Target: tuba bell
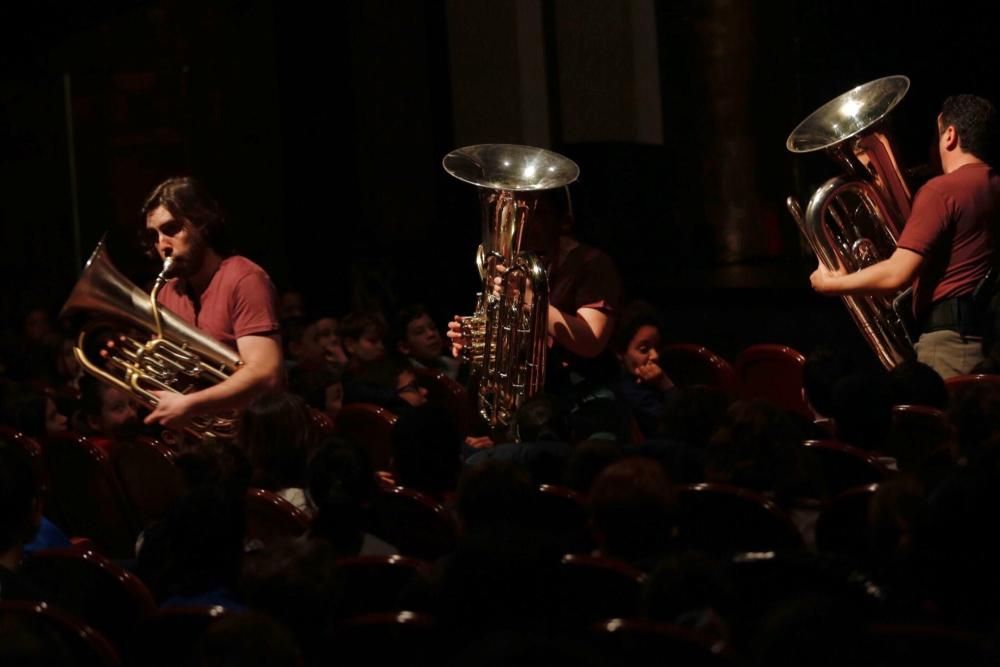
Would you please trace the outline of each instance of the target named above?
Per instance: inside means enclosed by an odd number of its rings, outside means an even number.
[[[462,320],[462,335],[469,343],[462,351],[463,360],[471,365],[470,381],[475,388],[479,413],[491,427],[510,426],[518,406],[544,386],[547,348],[548,298],[548,273],[540,257],[531,251],[529,238],[544,222],[538,219],[538,205],[544,191],[564,187],[576,180],[580,170],[575,163],[561,155],[535,147],[504,144],[484,144],[457,149],[443,158],[444,170],[455,178],[479,187],[482,215],[482,242],[478,247],[476,262],[483,287],[477,298],[475,314]]]
[[[830,270],[844,269],[851,273],[888,258],[895,251],[898,235],[910,212],[912,195],[898,164],[886,128],[886,117],[905,95],[909,87],[909,78],[897,75],[881,78],[861,85],[829,101],[803,120],[788,137],[785,147],[794,154],[825,150],[847,173],[828,180],[813,194],[804,213],[795,198],[788,197],[787,206],[807,242],[822,264]],[[842,296],[849,313],[884,367],[890,369],[915,355],[908,325],[910,289],[890,295]]]
[[[168,258],[150,294],[146,294],[119,272],[109,260],[102,240],[95,249],[60,313],[60,318],[81,315],[87,316],[74,348],[74,355],[85,371],[102,381],[127,392],[148,408],[154,408],[157,402],[154,390],[190,393],[224,381],[243,364],[234,351],[192,327],[157,302],[156,295],[167,280],[172,263]],[[184,430],[199,438],[231,439],[236,436],[237,418],[235,413],[196,417]]]

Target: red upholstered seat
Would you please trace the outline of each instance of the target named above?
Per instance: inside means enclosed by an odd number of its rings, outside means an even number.
[[[246,541],[259,541],[263,546],[278,540],[298,537],[308,530],[310,519],[307,514],[277,494],[263,489],[249,489],[246,498]]]
[[[364,403],[354,403],[344,407],[338,415],[335,426],[337,434],[349,439],[366,448],[370,455],[372,463],[376,470],[388,470],[390,465],[392,431],[398,417],[388,410],[377,405]]]
[[[804,357],[801,353],[785,345],[767,344],[756,344],[743,349],[736,358],[735,366],[743,397],[764,399],[785,410],[798,414],[812,420],[812,412],[802,396]]]
[[[739,386],[737,375],[732,365],[722,357],[702,345],[687,343],[673,343],[663,346],[660,355],[660,363],[675,385],[680,387],[700,385],[716,388],[735,395]]]

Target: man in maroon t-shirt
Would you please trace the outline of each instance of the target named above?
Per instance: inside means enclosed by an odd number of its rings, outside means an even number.
[[[146,200],[143,209],[149,241],[161,259],[173,258],[172,278],[158,293],[158,301],[187,322],[225,344],[235,348],[244,365],[226,380],[204,390],[188,394],[155,390],[158,404],[145,420],[147,424],[158,423],[174,429],[183,428],[193,417],[243,408],[257,395],[280,386],[282,357],[274,286],[263,269],[244,257],[229,254],[223,239],[223,216],[217,203],[192,178],[174,178],[161,183]]]
[[[1000,178],[984,160],[995,129],[995,110],[987,100],[971,95],[958,95],[946,99],[937,120],[939,153],[944,174],[928,181],[916,194],[910,215],[898,240],[895,252],[887,259],[850,274],[828,270],[821,264],[810,278],[813,288],[824,294],[871,294],[892,293],[912,283],[914,288],[914,310],[921,327],[921,334],[915,346],[919,360],[933,367],[944,377],[968,373],[983,359],[982,338],[985,332],[973,298],[977,287],[987,275],[993,263],[992,228],[1000,211]]]
[[[600,250],[580,242],[572,236],[573,214],[568,188],[546,192],[540,199],[533,218],[533,224],[528,226],[522,248],[537,253],[548,268],[549,296],[547,327],[549,349],[546,374],[546,391],[568,398],[572,402],[602,395],[602,388],[609,398],[618,365],[609,348],[609,344],[621,305],[623,288],[616,268],[610,257]],[[461,316],[449,323],[447,335],[452,344],[452,354],[457,358],[468,341],[461,334]]]

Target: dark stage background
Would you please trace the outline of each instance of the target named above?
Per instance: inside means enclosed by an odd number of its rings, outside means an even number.
[[[701,342],[730,358],[750,342],[784,342],[807,352],[819,341],[833,341],[868,355],[839,301],[812,295],[806,278],[814,265],[782,203],[792,192],[803,199],[836,170],[822,155],[794,159],[783,147],[787,134],[809,111],[855,85],[888,74],[908,74],[912,90],[892,116],[901,162],[917,168],[929,163],[937,105],[946,94],[971,91],[997,100],[1000,60],[994,26],[970,3],[779,0],[680,0],[676,2],[571,0],[282,3],[266,0],[36,3],[0,15],[0,222],[0,316],[12,332],[30,305],[60,306],[90,250],[105,232],[116,264],[139,283],[153,274],[134,242],[140,201],[165,176],[191,172],[207,181],[225,205],[241,250],[269,270],[279,288],[299,288],[314,307],[339,314],[375,301],[389,308],[412,301],[426,301],[440,320],[471,309],[477,285],[473,256],[481,224],[474,189],[445,175],[440,158],[457,146],[486,142],[528,143],[552,148],[578,161],[583,174],[574,191],[580,236],[606,249],[618,263],[631,296],[649,299],[666,313],[668,340]]]

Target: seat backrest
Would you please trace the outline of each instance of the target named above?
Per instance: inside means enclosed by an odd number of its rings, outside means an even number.
[[[228,614],[221,606],[206,607],[175,607],[157,610],[139,623],[126,655],[126,664],[148,667],[195,667],[198,644],[213,623]]]
[[[749,490],[728,485],[704,483],[678,486],[677,491],[677,537],[680,545],[714,553],[727,554],[744,551],[777,551],[801,549],[804,545],[803,538],[785,511],[770,499]]]
[[[364,555],[337,560],[334,574],[338,601],[335,614],[342,619],[363,614],[402,610],[401,597],[408,587],[429,572],[430,565],[424,561],[397,555],[390,556]]]
[[[428,400],[442,405],[449,413],[460,435],[464,437],[471,434],[475,418],[475,414],[472,401],[469,394],[463,385],[449,377],[440,370],[427,368],[414,368],[413,371],[417,378],[420,385],[428,390]]]
[[[43,454],[50,482],[49,499],[52,518],[68,535],[88,537],[101,553],[112,558],[134,558],[134,545],[139,532],[138,521],[121,488],[106,451],[92,443],[88,438],[68,432],[46,436],[43,446]]]
[[[245,540],[256,541],[265,546],[271,543],[300,536],[308,530],[310,519],[306,513],[274,492],[256,488],[248,490],[246,497],[246,531]]]
[[[723,667],[740,664],[730,651],[714,646],[711,638],[683,627],[641,620],[616,618],[596,623],[590,629],[602,656],[616,664],[640,665],[647,664],[649,656],[657,656],[658,664],[683,665],[687,667]]]
[[[315,431],[321,438],[335,433],[335,428],[333,420],[325,413],[310,406],[307,406],[309,419],[312,426]]]
[[[702,345],[687,343],[672,343],[662,347],[660,352],[661,366],[677,387],[683,387],[697,385],[702,385],[716,388],[730,394],[736,394],[739,385],[735,370],[731,364],[719,355]]]
[[[435,619],[427,614],[411,611],[399,611],[359,615],[336,624],[327,640],[329,648],[323,652],[339,656],[337,663],[349,666],[388,665],[412,665],[416,667],[436,667],[450,662],[445,651],[449,648],[439,630]]]
[[[848,444],[834,440],[808,440],[803,443],[803,455],[806,466],[814,480],[814,487],[818,498],[830,498],[851,488],[880,482],[893,474],[876,455]]]
[[[111,644],[98,632],[74,616],[46,603],[19,601],[2,601],[0,605],[0,634],[10,631],[23,640],[26,634],[36,640],[32,656],[24,655],[22,664],[65,664],[70,661],[79,667],[120,667],[121,660]],[[5,650],[14,651],[13,647],[8,644]],[[26,641],[20,644],[28,649]]]
[[[46,497],[49,483],[47,471],[45,467],[41,443],[18,430],[9,427],[0,425],[0,436],[12,444],[20,446],[27,455],[42,497]]]
[[[563,553],[574,554],[588,553],[596,548],[589,529],[589,515],[584,498],[580,493],[562,486],[544,484],[539,486],[533,510],[541,528],[551,537],[558,540]]]
[[[345,406],[337,416],[335,427],[337,434],[355,442],[366,448],[371,458],[372,463],[376,470],[386,470],[390,468],[391,456],[392,431],[398,416],[378,405],[363,403],[354,403]]]
[[[945,411],[931,407],[918,405],[897,405],[892,407],[892,420],[886,449],[888,453],[896,458],[898,470],[909,472],[920,468],[937,467],[943,468],[950,466],[952,453],[949,446],[955,439],[956,433]]]
[[[967,374],[954,376],[945,379],[945,384],[949,394],[953,400],[972,387],[985,384],[992,385],[1000,385],[1000,375],[988,374]]]
[[[823,552],[842,554],[863,560],[870,555],[869,525],[868,516],[870,504],[878,488],[878,484],[869,484],[844,491],[823,506],[817,519],[815,531],[817,549]]]
[[[412,489],[398,486],[379,488],[373,501],[372,511],[373,523],[369,531],[397,547],[403,555],[426,560],[434,560],[454,550],[457,531],[454,518],[448,510],[429,496]]]
[[[641,571],[626,563],[613,559],[582,554],[569,554],[562,558],[560,569],[561,600],[563,604],[561,616],[574,626],[583,627],[602,619],[621,617],[634,617],[638,615],[641,589],[646,576]]]
[[[163,517],[174,502],[182,495],[184,487],[183,476],[174,463],[175,453],[158,441],[146,439],[120,440],[111,452],[110,459],[123,491],[133,507],[142,526],[146,526]]]
[[[805,357],[793,348],[784,345],[770,344],[755,344],[746,348],[739,353],[735,362],[735,369],[740,383],[742,396],[749,399],[758,398],[764,399],[781,408],[812,420],[813,416],[802,394]]]
[[[23,562],[22,571],[45,593],[47,601],[75,615],[99,631],[120,650],[124,648],[137,623],[155,610],[155,603],[151,593],[139,578],[108,559],[94,552],[72,549],[37,550]]]

